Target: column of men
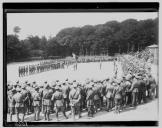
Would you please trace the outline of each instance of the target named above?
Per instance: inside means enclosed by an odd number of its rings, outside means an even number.
[[[27,81],[21,85],[18,81],[16,84],[8,84],[7,88],[8,90],[7,95],[8,93],[8,111],[10,115],[10,121],[12,121],[12,115],[16,113],[17,121],[24,121],[26,115],[34,113],[34,120],[40,120],[40,112],[44,114],[44,120],[51,120],[50,113],[56,113],[56,118],[59,122],[59,112],[62,112],[65,118],[69,118],[69,115],[67,115],[67,111],[71,110],[71,116],[75,121],[77,114],[80,119],[82,116],[82,111],[88,111],[88,117],[93,117],[96,112],[100,111],[105,110],[109,112],[110,111],[114,110],[115,113],[120,113],[124,109],[128,107],[136,107],[138,104],[145,103],[150,99],[154,99],[156,95],[157,91],[155,91],[157,87],[155,80],[151,74],[141,74],[140,72],[136,74],[132,74],[130,71],[126,76],[122,76],[121,78],[116,78],[114,77],[110,79],[109,78],[102,80],[86,80],[86,82],[82,84],[75,80],[71,82],[67,80],[62,83],[58,80],[50,84],[46,80],[43,85],[38,85],[36,82],[30,83]],[[19,114],[22,113],[23,115],[21,120]]]
[[[19,66],[19,77],[23,77],[28,75],[32,75],[38,73],[44,72],[57,69],[64,68],[65,63],[62,61],[59,62],[51,63],[50,64],[44,63],[30,65],[24,66]]]

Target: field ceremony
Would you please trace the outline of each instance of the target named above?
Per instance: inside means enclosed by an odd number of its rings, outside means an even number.
[[[90,14],[77,13],[70,17],[75,17],[76,21],[72,23],[72,18],[66,18],[70,15],[68,13],[44,14],[7,14],[8,21],[8,25],[6,57],[7,80],[5,85],[6,89],[6,108],[7,122],[59,122],[106,121],[158,121],[158,94],[159,90],[158,65],[159,58],[158,53],[158,20],[157,13],[151,11],[146,17],[145,13],[137,13],[136,15],[132,12],[131,16],[124,13],[113,13],[118,18],[114,19],[112,15],[95,13]],[[33,23],[22,22],[30,17],[33,17]],[[34,31],[38,30],[35,34],[26,32],[29,28]],[[39,22],[41,21],[46,23],[44,25]],[[47,36],[45,33],[51,31]],[[96,16],[100,17],[95,21]],[[44,28],[48,26],[48,31]],[[80,18],[85,19],[82,22]],[[41,32],[45,34],[38,35]],[[48,19],[47,22],[43,20]],[[60,29],[56,27],[61,26]],[[101,20],[101,18],[106,18]]]

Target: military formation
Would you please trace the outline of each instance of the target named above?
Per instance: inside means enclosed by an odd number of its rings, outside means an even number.
[[[68,66],[73,64],[75,62],[69,61],[64,61],[66,60],[62,61],[58,60],[60,61],[54,61],[50,60],[52,61],[47,61],[41,62],[37,64],[23,66],[19,66],[18,73],[19,73],[19,77],[24,77],[30,75],[36,74],[44,72],[58,69],[62,69],[65,68],[65,65]]]
[[[60,122],[60,114],[61,112],[65,119],[72,118],[75,122],[76,118],[82,118],[82,113],[87,111],[87,117],[92,118],[100,111],[105,111],[107,112],[114,111],[114,113],[119,114],[124,110],[130,107],[137,107],[138,105],[146,103],[158,97],[158,84],[155,80],[151,73],[151,69],[147,65],[136,58],[132,56],[123,56],[114,61],[114,71],[117,72],[117,66],[116,61],[120,61],[123,71],[123,75],[119,76],[115,73],[110,77],[100,80],[94,79],[87,79],[82,83],[75,80],[71,80],[67,79],[65,81],[61,81],[57,80],[49,84],[46,80],[43,84],[39,84],[35,81],[31,82],[25,81],[26,82],[7,83],[7,104],[9,119],[9,121],[13,121],[13,115],[16,115],[17,122],[22,121],[28,121],[24,119],[28,115],[34,115],[34,121],[38,121],[43,120],[39,117],[41,112],[44,116],[44,120],[48,121],[53,120],[51,114],[55,113],[56,120]],[[23,115],[20,120],[20,114]]]
[[[96,62],[110,61],[114,59],[106,56],[98,57],[100,56],[95,56],[93,57],[79,57],[76,64],[76,60],[72,58],[66,59],[49,60],[45,61],[41,61],[40,63],[36,64],[21,66],[18,67],[18,71],[19,77],[24,77],[30,75],[32,75],[48,71],[54,70],[67,68],[71,65],[74,65],[74,70],[77,70],[77,63],[83,63]]]
[[[70,117],[67,115],[67,111],[71,111],[71,116],[75,121],[76,117],[81,118],[82,116],[82,112],[87,111],[88,117],[93,117],[99,111],[113,111],[116,113],[120,113],[125,109],[129,107],[135,107],[139,104],[143,103],[147,103],[148,101],[157,97],[157,85],[154,79],[151,74],[143,74],[139,73],[137,74],[133,74],[130,72],[125,76],[120,77],[122,78],[109,78],[102,80],[96,80],[92,79],[90,80],[86,80],[85,83],[80,83],[75,80],[71,81],[67,80],[63,82],[61,82],[58,80],[50,84],[46,80],[43,85],[38,85],[36,82],[30,83],[27,81],[24,83],[20,83],[19,81],[15,84],[8,84],[8,90],[7,92],[8,96],[7,101],[8,99],[8,112],[10,116],[10,121],[12,121],[12,115],[16,114],[17,121],[24,121],[26,115],[34,114],[34,120],[36,121],[40,120],[40,113],[44,113],[44,120],[51,121],[50,114],[55,112],[57,121],[59,121],[59,112],[61,112],[67,120]],[[23,115],[21,120],[19,114],[22,113]]]

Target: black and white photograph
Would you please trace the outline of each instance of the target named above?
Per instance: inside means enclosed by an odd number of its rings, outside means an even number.
[[[113,9],[106,11],[106,8],[100,10],[100,6],[92,11],[89,9],[74,10],[70,9],[65,11],[61,9],[39,9],[39,11],[24,9],[12,9],[4,10],[4,36],[3,49],[4,59],[3,104],[3,121],[6,126],[10,123],[12,127],[27,126],[31,123],[44,124],[43,126],[49,126],[48,123],[54,123],[56,127],[61,122],[65,123],[70,122],[74,123],[89,122],[121,122],[146,121],[146,125],[151,121],[155,122],[154,126],[158,126],[159,116],[159,110],[158,106],[159,102],[159,51],[159,16],[158,7],[152,10],[130,9]]]

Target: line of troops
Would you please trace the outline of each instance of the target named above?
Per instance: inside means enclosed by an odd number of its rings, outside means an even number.
[[[61,59],[57,61],[57,60],[44,61],[39,63],[40,64],[27,65],[23,66],[19,66],[18,73],[19,73],[19,77],[22,77],[35,74],[44,72],[52,70],[60,69],[65,68],[66,65],[67,69],[70,65],[75,64],[76,64],[75,60],[73,59]],[[84,63],[93,62],[108,61],[112,60],[112,58],[104,57],[87,57],[89,58],[84,57],[86,58],[82,57],[84,58],[79,58],[77,61],[77,63]],[[77,67],[76,68],[77,70]]]
[[[31,75],[44,72],[48,71],[53,70],[64,68],[65,63],[61,61],[57,62],[51,63],[44,63],[29,65],[23,66],[19,66],[19,71],[18,69],[19,73],[19,77],[23,77],[29,75]]]
[[[10,116],[10,121],[12,121],[12,115],[16,113],[17,121],[24,121],[26,115],[29,114],[34,113],[34,120],[36,121],[40,120],[40,112],[44,114],[44,120],[51,120],[50,114],[55,112],[57,121],[59,121],[59,112],[62,112],[66,120],[70,116],[75,120],[77,114],[80,119],[82,116],[82,112],[87,111],[90,118],[94,116],[96,112],[105,110],[108,112],[113,110],[115,113],[119,113],[125,109],[129,107],[135,107],[139,104],[148,102],[148,101],[157,97],[157,85],[154,79],[150,73],[143,74],[140,72],[134,74],[130,71],[127,75],[123,75],[122,77],[118,78],[114,77],[101,80],[86,80],[85,83],[80,83],[75,80],[73,81],[66,80],[63,82],[58,81],[60,80],[55,81],[49,84],[46,80],[43,85],[38,85],[36,82],[30,83],[27,81],[23,83],[18,82],[14,84],[7,84],[7,90],[8,112]],[[68,115],[67,116],[67,111],[71,111],[71,115]],[[20,113],[24,114],[20,120]]]

